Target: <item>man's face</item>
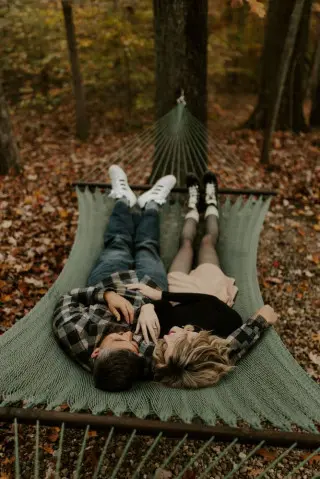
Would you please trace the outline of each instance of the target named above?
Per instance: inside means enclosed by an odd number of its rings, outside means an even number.
[[[102,349],[107,349],[112,350],[121,349],[130,351],[138,355],[139,353],[139,348],[137,343],[132,340],[133,334],[131,331],[129,331],[122,333],[113,333],[106,336],[102,341],[99,347],[94,350],[91,357],[96,358]]]

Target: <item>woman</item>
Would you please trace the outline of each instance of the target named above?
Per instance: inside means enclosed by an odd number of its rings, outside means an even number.
[[[260,337],[265,329],[277,321],[277,315],[270,306],[264,306],[243,324],[240,316],[232,307],[237,291],[234,279],[226,276],[220,268],[218,256],[215,248],[219,232],[218,220],[219,216],[217,197],[218,187],[216,176],[209,171],[203,177],[205,213],[204,215],[206,232],[201,242],[198,258],[198,267],[191,271],[194,257],[194,242],[199,221],[200,185],[196,177],[188,174],[187,183],[189,191],[188,209],[181,235],[181,246],[171,266],[168,276],[169,292],[162,292],[141,284],[130,285],[130,289],[137,289],[152,301],[140,314],[137,330],[141,327],[146,340],[149,322],[154,325],[159,318],[161,339],[156,344],[153,355],[155,379],[171,387],[199,388],[209,386],[219,381]]]

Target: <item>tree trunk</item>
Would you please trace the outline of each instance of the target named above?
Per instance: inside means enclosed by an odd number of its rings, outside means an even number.
[[[9,113],[4,96],[1,78],[0,81],[0,175],[7,175],[12,167],[17,174],[20,170],[20,160],[19,151],[15,139],[13,135]]]
[[[207,119],[207,39],[208,35],[207,28],[207,21],[208,9],[207,0],[153,0],[155,37],[156,65],[156,112],[157,118],[161,117],[173,107],[182,90],[184,90],[188,108],[192,114],[205,124]]]
[[[283,49],[277,77],[275,80],[274,91],[271,97],[271,103],[269,107],[267,115],[266,130],[265,130],[263,147],[261,157],[261,162],[265,164],[269,163],[269,157],[272,137],[278,116],[286,80],[293,52],[299,25],[301,21],[304,5],[306,0],[297,0],[293,10],[287,35]]]
[[[281,64],[285,42],[288,33],[290,21],[296,0],[270,0],[267,17],[264,47],[262,57],[262,70],[260,92],[257,106],[245,126],[254,129],[261,129],[266,127],[267,118],[270,105],[274,103],[274,99],[277,94],[276,87],[279,71]],[[305,56],[308,43],[308,31],[312,0],[306,0],[304,5],[285,84],[276,125],[276,129],[291,129],[296,132],[304,131],[308,129],[303,113]]]
[[[312,101],[312,107],[310,117],[310,127],[320,127],[320,37],[319,37],[315,54],[314,69],[312,73],[311,95]]]
[[[69,58],[71,67],[76,110],[76,135],[82,140],[87,139],[89,132],[89,123],[86,111],[84,87],[82,82],[77,51],[74,22],[73,23],[72,0],[62,0],[62,6],[64,17],[66,32],[69,54]]]

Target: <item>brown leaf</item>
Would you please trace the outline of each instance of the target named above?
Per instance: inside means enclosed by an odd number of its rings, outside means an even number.
[[[91,430],[93,431],[89,431],[88,433],[88,437],[96,437],[98,435],[97,431]]]
[[[261,448],[255,453],[257,454],[264,458],[265,460],[269,461],[273,460],[277,457],[277,453],[272,451],[266,450],[268,449]]]
[[[269,277],[264,281],[275,284],[279,284],[283,283],[283,279],[281,278],[273,277]]]
[[[156,479],[171,479],[172,477],[172,473],[169,471],[164,469],[158,468],[157,467],[154,477]]]
[[[309,357],[313,363],[319,366],[320,366],[320,355],[317,355],[311,352],[309,353]]]
[[[251,469],[247,469],[247,471],[248,477],[253,478],[254,478],[261,474],[264,470],[263,468],[257,468],[259,469],[253,468],[249,468]]]
[[[187,470],[182,477],[182,479],[196,479],[196,474],[195,472],[191,470]]]
[[[317,341],[320,342],[320,331],[317,333],[312,334],[312,339],[313,341]]]

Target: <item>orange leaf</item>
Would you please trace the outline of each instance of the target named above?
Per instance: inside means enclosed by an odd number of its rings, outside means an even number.
[[[260,449],[255,453],[261,456],[265,459],[269,461],[274,460],[277,456],[276,452],[273,452],[263,448],[261,449]]]
[[[56,442],[59,437],[60,429],[59,427],[52,427],[49,435],[48,436],[48,440],[52,442]]]
[[[316,455],[314,456],[307,461],[307,463],[309,463],[314,464],[312,463],[320,462],[320,455]],[[305,454],[301,457],[304,459],[308,459],[306,458],[311,454]]]
[[[46,444],[42,445],[44,446],[40,446],[44,451],[52,455],[54,454],[54,450],[50,445]]]
[[[2,465],[6,465],[11,464],[15,461],[15,457],[14,456],[10,458],[6,457],[2,462]]]
[[[65,209],[60,209],[59,212],[59,214],[61,218],[65,218],[68,217],[69,214],[68,211],[64,210]]]
[[[88,437],[96,437],[98,435],[97,431],[89,431],[88,433]]]

